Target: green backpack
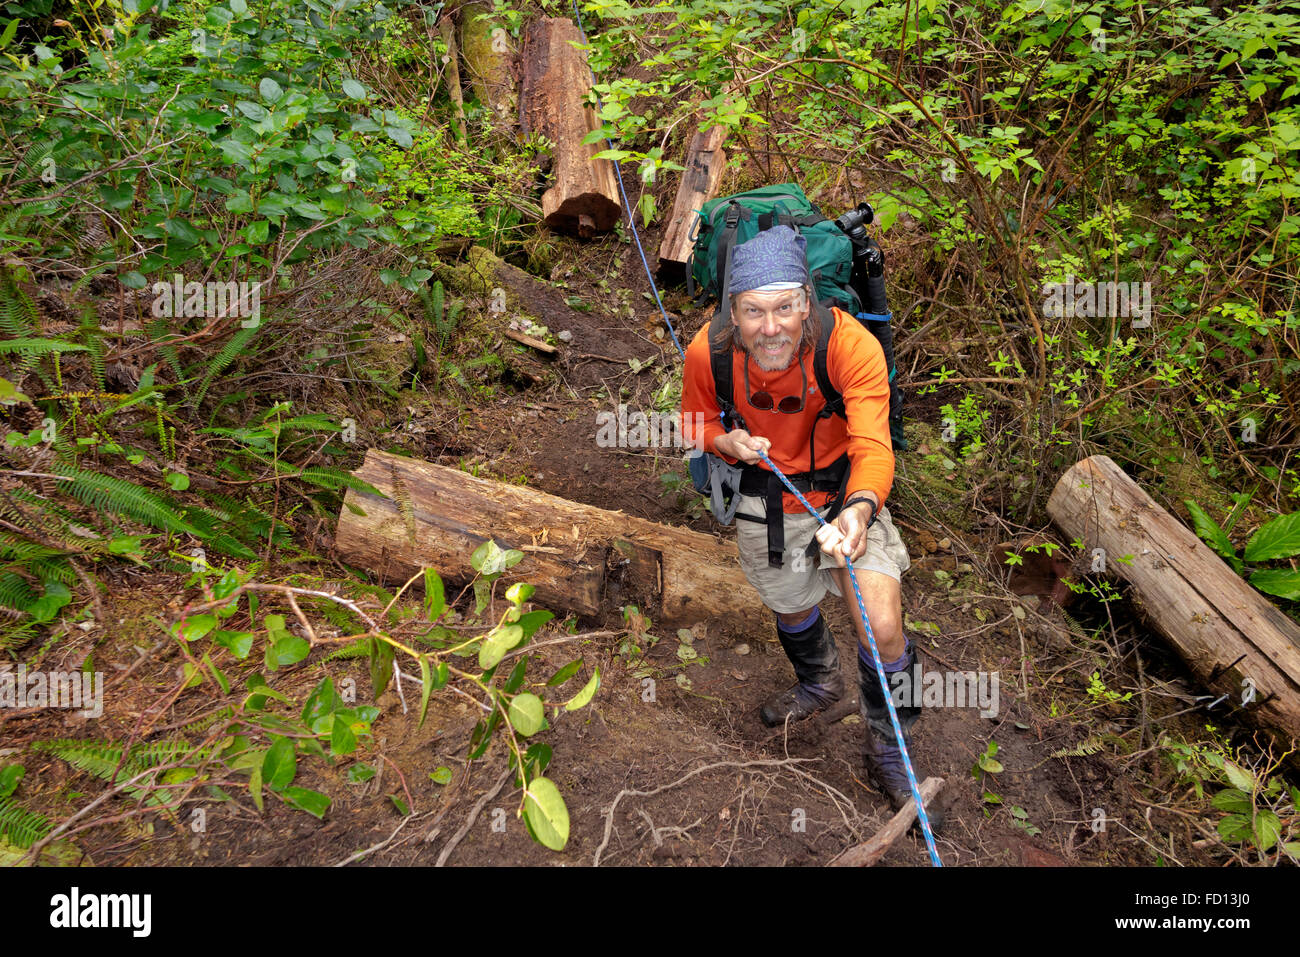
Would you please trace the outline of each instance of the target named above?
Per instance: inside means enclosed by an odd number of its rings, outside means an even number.
[[[878,339],[884,352],[890,381],[890,433],[895,451],[909,448],[903,431],[902,396],[897,383],[889,313],[864,312],[863,296],[872,299],[871,289],[859,286],[864,277],[854,275],[854,242],[838,223],[827,218],[809,199],[798,184],[782,183],[711,200],[701,206],[690,259],[687,265],[687,288],[697,305],[714,298],[725,304],[721,292],[730,250],[777,224],[791,226],[806,239],[806,259],[817,299],[824,307],[837,306],[857,319]],[[822,392],[832,401],[839,396],[825,375],[823,342],[816,367]],[[725,365],[725,381],[717,381],[721,409],[731,401],[730,364]],[[882,284],[875,295],[881,304],[876,309],[887,310]]]
[[[728,249],[753,238],[761,231],[780,224],[793,226],[806,238],[808,265],[819,301],[831,300],[853,316],[862,311],[863,304],[850,283],[853,265],[853,245],[848,236],[809,201],[801,187],[791,183],[782,183],[708,201],[701,209],[687,273],[688,294],[701,303],[711,298],[719,298]]]

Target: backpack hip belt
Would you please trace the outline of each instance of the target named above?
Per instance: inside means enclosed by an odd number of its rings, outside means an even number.
[[[768,564],[772,567],[782,567],[785,548],[783,495],[784,487],[774,473],[755,465],[747,465],[742,470],[739,492],[744,495],[759,495],[764,498],[766,515],[762,517],[736,512],[734,518],[767,524]],[[834,520],[843,505],[850,471],[849,456],[845,453],[831,465],[813,471],[786,476],[800,493],[817,492],[835,492],[836,496],[826,516],[827,521]],[[804,550],[810,560],[818,546],[815,536]]]

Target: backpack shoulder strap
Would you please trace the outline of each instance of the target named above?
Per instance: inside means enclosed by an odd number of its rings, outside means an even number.
[[[733,368],[733,353],[730,347],[720,352],[713,348],[711,344],[714,334],[718,332],[720,312],[715,313],[710,329],[710,361],[718,405],[724,416],[724,424],[729,428],[735,426],[738,417],[734,399]]]
[[[819,417],[824,417],[836,414],[846,418],[842,395],[832,384],[828,373],[827,356],[829,341],[837,321],[834,308],[828,307],[823,310],[820,335],[814,354],[814,371],[817,382],[826,400],[826,405]]]
[[[731,326],[730,297],[726,291],[730,286],[733,247],[727,246],[719,274],[720,289],[719,304],[711,320],[708,334],[710,362],[718,405],[723,414],[723,426],[729,430],[733,428],[746,428],[744,421],[737,410],[734,398],[733,352],[730,346],[720,351],[713,346]]]

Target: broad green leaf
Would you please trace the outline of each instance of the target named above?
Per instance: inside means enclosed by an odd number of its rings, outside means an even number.
[[[259,91],[262,97],[267,100],[273,102],[277,101],[282,97],[284,92],[281,86],[273,78],[267,77],[261,80],[259,84]]]
[[[327,676],[321,680],[308,696],[304,704],[301,714],[302,720],[310,726],[319,719],[325,716],[331,715],[343,709],[345,704],[337,692],[331,677]]]
[[[575,711],[586,705],[592,698],[599,687],[600,681],[599,667],[597,665],[593,675],[584,688],[568,702],[564,706],[566,711]]]
[[[334,755],[347,755],[353,753],[357,746],[357,739],[347,721],[336,719],[333,724],[330,743],[331,751]]]
[[[25,767],[19,764],[12,764],[0,769],[0,799],[7,798],[13,794],[25,773]]]
[[[530,693],[522,693],[515,696],[509,705],[508,714],[511,723],[517,731],[525,737],[530,736],[540,730],[544,722],[544,705],[540,698]]]
[[[1219,821],[1217,828],[1220,835],[1226,841],[1238,843],[1249,837],[1251,833],[1251,820],[1243,814],[1229,814]]]
[[[281,633],[272,643],[267,653],[267,667],[273,671],[280,667],[297,663],[305,659],[310,653],[311,648],[309,643],[304,639],[289,633]]]
[[[362,100],[366,98],[366,89],[364,85],[354,79],[344,79],[341,85],[344,93],[350,98],[358,100]]]
[[[264,811],[263,785],[263,772],[261,766],[255,766],[252,770],[249,783],[249,788],[252,799],[259,812]]]
[[[546,683],[547,687],[556,686],[562,684],[568,680],[579,671],[585,661],[580,658],[572,661],[560,668]]]
[[[1235,788],[1227,788],[1215,794],[1210,802],[1217,809],[1225,811],[1241,813],[1251,813],[1252,805],[1249,796]]]
[[[166,220],[163,224],[164,231],[177,240],[187,245],[196,245],[202,242],[203,238],[201,233],[184,220],[174,218]]]
[[[525,753],[525,761],[533,770],[533,774],[542,775],[549,764],[552,756],[552,749],[550,745],[539,742],[529,747]]]
[[[389,797],[399,814],[406,818],[410,813],[410,809],[405,800],[399,795],[390,793]]]
[[[442,785],[449,783],[452,779],[453,775],[451,770],[445,766],[439,766],[435,771],[430,773],[429,777],[435,783]]]
[[[524,812],[533,833],[544,846],[557,851],[563,849],[568,840],[570,823],[567,809],[557,787],[546,777],[537,777],[530,782],[525,798]]]
[[[229,694],[231,686],[230,681],[211,659],[209,654],[205,652],[201,660],[202,663],[207,666],[217,683],[221,689],[223,694]]]
[[[553,618],[554,614],[547,610],[536,610],[522,615],[517,622],[523,630],[525,637],[530,637],[544,624]]]
[[[418,659],[422,686],[418,726],[422,727],[427,715],[428,706],[432,690],[432,678],[428,658],[424,655],[420,655]]]
[[[515,583],[508,588],[506,592],[506,599],[515,605],[519,605],[528,600],[535,592],[535,587],[527,583]]]
[[[1249,579],[1251,584],[1262,592],[1295,601],[1300,601],[1300,572],[1288,569],[1265,569],[1254,572]]]
[[[331,799],[323,793],[313,790],[291,786],[283,789],[280,793],[285,802],[312,815],[318,819],[323,819],[331,804]]]
[[[178,623],[173,629],[173,634],[187,641],[193,641],[207,634],[214,629],[219,622],[217,616],[213,614],[204,614],[191,616]]]
[[[1280,820],[1273,811],[1261,808],[1255,816],[1253,824],[1255,843],[1259,850],[1266,852],[1275,846],[1281,835],[1282,829]]]
[[[500,662],[506,653],[517,645],[523,640],[523,630],[516,624],[510,624],[499,627],[489,634],[482,644],[479,653],[479,664],[482,669],[486,670],[493,667]]]
[[[1231,761],[1225,760],[1223,764],[1223,769],[1231,785],[1235,788],[1247,794],[1253,794],[1256,784],[1254,776],[1248,771]]]
[[[276,735],[264,758],[261,773],[268,787],[276,791],[282,790],[292,782],[296,774],[296,757],[292,740],[281,735]]]
[[[370,665],[373,697],[376,701],[382,693],[393,676],[392,664],[394,659],[395,653],[392,645],[378,638],[373,638]]]
[[[1263,561],[1300,554],[1300,510],[1277,518],[1269,522],[1256,531],[1246,547],[1244,556],[1247,562]]]
[[[347,772],[347,778],[350,783],[363,783],[374,778],[377,772],[373,766],[362,762],[358,762],[349,768]]]
[[[1229,561],[1239,574],[1241,570],[1241,563],[1236,555],[1236,551],[1222,528],[1193,500],[1186,498],[1185,503],[1189,510],[1196,533],[1203,540],[1218,554]]]
[[[442,579],[434,569],[426,569],[424,575],[426,616],[430,622],[436,621],[446,610],[444,585]]]

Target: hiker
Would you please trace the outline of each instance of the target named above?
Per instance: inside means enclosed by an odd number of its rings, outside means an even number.
[[[687,348],[682,401],[683,434],[699,448],[741,468],[734,504],[740,566],[776,619],[779,640],[793,666],[797,683],[765,701],[759,715],[768,727],[804,718],[836,702],[846,690],[836,644],[818,605],[828,590],[843,598],[857,630],[859,702],[866,727],[864,760],[896,811],[912,796],[844,561],[852,561],[886,674],[913,668],[916,652],[904,635],[899,579],[911,560],[884,504],[893,481],[894,460],[888,419],[890,393],[884,353],[876,338],[849,314],[817,304],[806,259],[806,239],[780,224],[735,247],[723,295],[729,296],[730,323],[705,325]],[[843,415],[822,414],[828,405],[814,373],[814,351],[826,323],[834,323],[825,351],[825,371],[843,399]],[[728,432],[720,418],[726,402],[720,402],[714,367],[725,369],[730,359],[734,411],[743,424]],[[762,449],[830,524],[823,528],[758,459]],[[919,706],[896,707],[905,735],[919,717]]]

